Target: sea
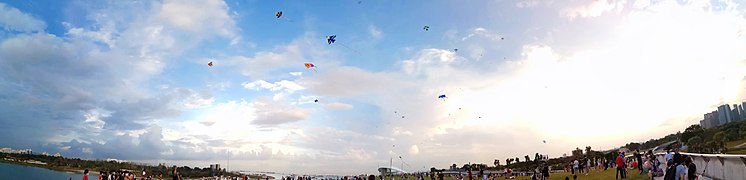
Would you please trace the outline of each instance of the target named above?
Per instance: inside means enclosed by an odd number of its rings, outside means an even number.
[[[11,164],[4,163],[0,163],[0,179],[18,179],[41,180],[67,180],[71,179],[76,180],[82,180],[82,174],[76,174],[69,172],[63,172],[46,169],[42,168],[26,166]],[[96,179],[97,177],[89,175],[89,179]]]

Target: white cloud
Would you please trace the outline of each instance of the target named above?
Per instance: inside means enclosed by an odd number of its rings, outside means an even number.
[[[370,34],[373,39],[381,39],[383,36],[383,32],[375,26],[373,25],[369,25],[368,29]]]
[[[343,110],[352,109],[353,107],[353,105],[342,103],[337,102],[333,102],[333,103],[324,104],[324,107],[328,109]]]
[[[643,9],[649,6],[650,6],[651,2],[651,0],[635,0],[633,6],[635,8],[639,9]]]
[[[461,40],[464,41],[468,39],[478,35],[489,39],[494,41],[501,40],[502,36],[501,36],[497,34],[493,33],[486,29],[481,27],[477,27],[479,28],[474,28],[470,34],[462,38]]]
[[[227,4],[222,0],[188,1],[166,0],[160,8],[158,16],[164,20],[167,23],[183,30],[184,30],[196,33],[216,33],[222,36],[231,37],[235,36],[234,32],[236,27],[234,21],[230,16]]]
[[[417,145],[412,145],[409,150],[409,152],[411,155],[415,155],[419,154],[420,151]]]
[[[562,15],[563,15],[571,19],[574,19],[578,17],[585,18],[591,18],[600,16],[608,12],[617,12],[617,13],[621,12],[627,2],[626,0],[594,0],[591,3],[569,8],[562,10]]]
[[[13,7],[11,7],[4,3],[0,3],[0,26],[4,27],[7,30],[26,32],[43,31],[46,27],[46,23],[28,14],[24,13],[17,9]]]
[[[414,58],[407,60],[402,61],[401,63],[404,73],[411,75],[432,75],[434,71],[446,72],[445,69],[452,69],[452,65],[464,60],[463,58],[457,56],[453,51],[442,49],[424,49],[419,52]]]
[[[272,83],[262,80],[256,80],[258,81],[250,82],[246,82],[242,84],[244,88],[252,90],[266,89],[267,90],[274,91],[278,91],[283,90],[291,93],[295,91],[304,90],[305,88],[292,81],[284,80]]]
[[[352,67],[335,67],[337,68],[330,69],[311,77],[298,80],[298,83],[303,86],[308,88],[312,93],[324,96],[356,96],[377,93],[383,93],[387,87],[408,87],[409,85],[395,78],[392,74],[382,73],[371,73],[361,69]]]
[[[227,67],[234,67],[238,69],[242,75],[248,76],[254,80],[266,78],[269,73],[305,70],[312,72],[304,67],[304,63],[310,62],[315,64],[319,70],[324,70],[328,67],[333,67],[337,58],[333,52],[323,46],[323,43],[318,43],[318,38],[315,38],[313,34],[305,34],[305,35],[287,44],[279,45],[271,50],[259,52],[250,57],[244,56],[230,56],[218,59],[214,62],[222,64]]]
[[[306,119],[310,116],[312,111],[310,110],[297,107],[285,103],[272,100],[259,100],[252,103],[252,106],[255,110],[257,117],[251,123],[255,125],[266,126],[273,126],[288,123],[299,121]]]
[[[300,76],[304,73],[300,72],[290,72],[289,74],[293,76]]]
[[[114,27],[110,24],[108,24],[96,31],[90,31],[80,27],[76,27],[68,22],[62,22],[63,26],[69,31],[66,34],[74,37],[92,40],[93,41],[97,41],[105,43],[110,48],[114,47],[116,39],[115,38],[116,34]]]

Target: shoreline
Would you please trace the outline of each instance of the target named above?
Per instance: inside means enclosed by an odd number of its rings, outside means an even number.
[[[83,174],[84,170],[85,169],[76,169],[69,167],[56,167],[50,166],[46,164],[40,164],[32,163],[17,161],[9,161],[4,159],[0,159],[0,163],[12,164],[17,165],[31,167],[41,168],[49,170],[68,173],[79,174]],[[89,169],[89,174],[93,174],[95,172],[90,172],[90,170]],[[97,171],[96,174],[98,174]]]
[[[53,171],[61,172],[65,173],[78,174],[82,175],[83,174],[85,169],[78,169],[71,167],[66,167],[68,166],[62,167],[50,166],[46,164],[41,164],[24,162],[20,161],[9,161],[4,159],[0,159],[0,163],[2,163],[22,166],[40,168]],[[187,180],[199,180],[213,178],[211,177],[182,177],[182,179]],[[89,169],[89,178],[93,178],[91,176],[95,177],[99,176],[99,172],[95,171],[93,171]],[[166,176],[162,178],[166,179]]]

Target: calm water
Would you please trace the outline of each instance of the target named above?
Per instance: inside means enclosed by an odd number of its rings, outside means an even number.
[[[73,173],[55,171],[42,168],[24,166],[12,164],[0,163],[0,179],[14,179],[51,180],[67,180],[71,178],[74,180],[82,180],[82,174],[71,174]],[[98,177],[89,175],[89,179],[95,179]]]

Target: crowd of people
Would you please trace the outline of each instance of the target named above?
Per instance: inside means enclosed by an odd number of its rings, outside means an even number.
[[[139,180],[152,180],[156,179],[163,180],[164,176],[162,173],[155,175],[151,173],[147,173],[143,168],[142,175],[138,177],[138,173],[123,170],[117,171],[100,171],[98,174],[98,180]],[[172,176],[170,178],[166,177],[166,179],[181,180],[183,179],[178,173],[176,166],[174,166],[172,171],[170,174],[165,176]],[[89,170],[85,168],[82,180],[89,180]]]
[[[176,166],[174,166],[170,173],[165,174],[161,173],[157,175],[150,173],[143,169],[141,175],[137,173],[132,172],[123,170],[119,171],[100,171],[98,174],[98,180],[161,180],[167,179],[176,180],[186,180],[179,173]],[[209,177],[201,178],[201,180],[252,180],[247,176],[246,175],[239,177]],[[89,170],[85,168],[82,180],[89,180]],[[256,180],[270,180],[266,177]],[[297,180],[303,180],[302,178]]]
[[[669,149],[664,156],[665,162],[661,163],[653,152],[649,151],[641,154],[638,150],[628,157],[624,152],[620,152],[613,161],[606,158],[587,158],[575,159],[565,164],[565,171],[571,173],[573,179],[577,179],[578,175],[588,175],[591,170],[602,170],[615,169],[615,179],[627,179],[630,171],[634,172],[636,168],[637,173],[642,174],[646,174],[651,180],[657,177],[663,176],[665,180],[692,180],[697,179],[697,169],[691,157],[680,154],[677,149],[672,153]],[[566,179],[570,179],[569,175]]]

